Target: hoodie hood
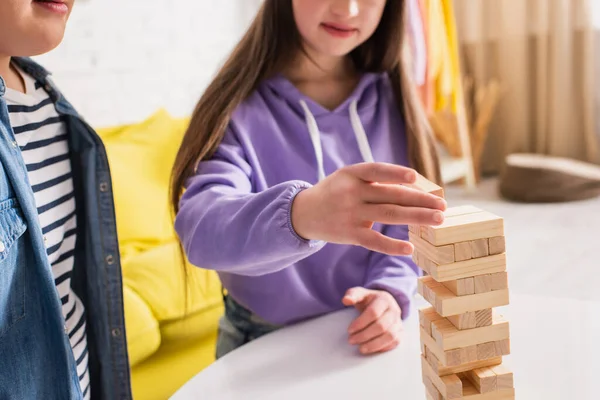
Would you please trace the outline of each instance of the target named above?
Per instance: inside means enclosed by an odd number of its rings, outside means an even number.
[[[317,164],[319,182],[326,178],[324,167],[321,133],[317,119],[333,115],[348,117],[363,161],[368,162],[375,162],[367,135],[361,120],[360,115],[365,109],[376,106],[378,95],[378,84],[385,75],[370,73],[364,75],[349,97],[341,104],[333,110],[329,110],[302,93],[285,77],[279,75],[267,82],[267,86],[277,95],[281,98],[296,112],[304,118],[313,147]]]

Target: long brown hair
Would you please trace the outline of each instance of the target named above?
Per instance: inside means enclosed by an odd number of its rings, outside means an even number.
[[[211,158],[222,140],[233,112],[242,102],[248,98],[262,81],[281,71],[302,49],[301,39],[295,23],[291,0],[264,0],[263,4],[250,27],[198,102],[176,158],[173,170],[170,195],[174,214],[179,210],[178,203],[186,182],[194,174],[198,162]],[[387,0],[379,26],[369,39],[349,54],[357,70],[363,72],[387,72],[394,88],[399,110],[405,119],[409,158],[412,167],[430,180],[440,183],[440,172],[433,139],[426,117],[401,57],[404,40],[406,11],[405,0]]]

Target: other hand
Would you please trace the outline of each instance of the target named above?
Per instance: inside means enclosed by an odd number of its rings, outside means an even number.
[[[361,313],[348,327],[349,337],[348,341],[352,345],[357,345],[362,354],[371,354],[389,351],[397,347],[400,342],[403,329],[400,307],[392,295],[385,291],[368,289],[361,287],[348,289],[342,301],[345,306],[353,306]]]

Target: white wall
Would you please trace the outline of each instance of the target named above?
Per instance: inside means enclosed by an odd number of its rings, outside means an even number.
[[[256,9],[257,0],[77,0],[69,23],[64,41],[54,52],[36,58],[52,71],[55,81],[67,97],[93,126],[100,127],[140,121],[160,107],[165,107],[176,116],[188,115],[208,82],[246,28]]]

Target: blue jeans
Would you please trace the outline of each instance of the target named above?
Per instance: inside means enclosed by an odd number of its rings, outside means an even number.
[[[217,359],[253,340],[272,332],[280,328],[279,326],[268,323],[238,303],[228,295],[224,296],[225,313],[219,322],[218,336],[216,350],[216,357]]]

